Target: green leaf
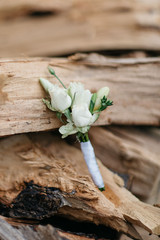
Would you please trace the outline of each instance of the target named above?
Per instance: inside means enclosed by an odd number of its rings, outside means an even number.
[[[93,112],[93,111],[97,97],[97,93],[94,93],[91,98],[89,109],[92,114]]]
[[[101,100],[101,106],[98,110],[98,112],[105,110],[107,107],[113,105],[113,101],[109,100],[106,100],[108,99],[104,96]]]
[[[52,111],[56,111],[52,106],[49,100],[43,99],[42,98],[43,103]]]
[[[62,113],[60,112],[56,112],[56,115],[59,120],[64,124],[65,124],[65,123],[62,118]]]
[[[72,120],[71,114],[69,109],[65,110],[64,114],[68,120],[69,119],[71,122]]]

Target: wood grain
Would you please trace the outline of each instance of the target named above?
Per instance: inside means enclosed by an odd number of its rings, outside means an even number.
[[[48,72],[47,67],[50,64],[55,70],[67,87],[71,81],[82,82],[85,86],[93,92],[104,86],[110,86],[110,91],[109,98],[113,100],[114,105],[103,112],[96,124],[101,125],[112,124],[155,125],[159,126],[160,122],[160,82],[159,78],[160,74],[160,58],[130,59],[122,59],[116,60],[106,58],[100,55],[92,54],[87,55],[83,54],[79,54],[73,56],[68,59],[64,58],[37,58],[15,59],[0,59],[0,66],[0,136],[10,135],[18,133],[49,130],[59,127],[60,123],[52,112],[47,109],[41,100],[45,94],[39,83],[39,78],[42,77],[46,78],[52,82],[57,84],[57,80],[52,77]]]
[[[63,239],[58,233],[55,228],[50,225],[44,226],[40,226],[42,225],[37,226],[36,229],[35,229],[30,226],[25,226],[23,225],[16,228],[12,227],[7,221],[0,216],[0,239],[5,240],[30,240],[32,239],[41,240],[45,239],[50,240],[63,240]]]
[[[107,1],[103,0],[99,1],[95,0],[66,0],[56,1],[46,0],[45,3],[41,0],[27,1],[12,0],[8,1],[2,0],[0,4],[0,17],[1,15],[0,30],[1,34],[0,41],[0,57],[6,57],[29,56],[55,56],[73,53],[79,51],[92,51],[114,49],[127,49],[160,50],[160,31],[159,33],[160,24],[159,20],[160,14],[160,4],[158,0],[147,1],[149,0],[142,1],[132,0],[133,1],[123,0],[109,0]],[[48,16],[44,14],[49,12]],[[37,13],[43,13],[38,15]]]

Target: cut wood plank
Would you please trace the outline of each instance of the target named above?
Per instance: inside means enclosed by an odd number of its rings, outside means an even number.
[[[134,0],[130,1],[126,0],[109,0],[107,1],[103,0],[99,1],[95,0],[66,0],[56,1],[46,0],[45,3],[41,0],[31,1],[32,0],[26,1],[13,0],[7,1],[3,0],[0,4],[0,13],[1,19],[0,30],[1,34],[0,43],[0,55],[1,57],[34,56],[53,56],[63,54],[73,53],[79,51],[89,51],[113,49],[129,49],[160,50],[160,34],[159,30],[160,26],[159,20],[160,14],[159,10],[160,4],[158,0],[146,1],[148,0],[140,1]],[[35,12],[35,16],[39,12],[49,13],[48,16],[33,17],[32,13]]]
[[[142,199],[153,204],[160,202],[159,196],[160,188],[159,190],[160,180],[160,150],[159,146],[160,140],[160,129],[156,128],[139,127],[126,127],[108,126],[107,128],[103,128],[97,127],[91,128],[90,133],[91,141],[95,147],[95,152],[97,157],[100,158],[104,165],[108,167],[114,171],[123,174],[127,178],[129,178],[129,187],[132,192]]]
[[[141,202],[123,187],[123,182],[121,178],[111,172],[99,162],[98,162],[106,187],[106,191],[102,193],[95,187],[91,180],[80,150],[68,145],[61,139],[56,136],[52,136],[48,133],[44,134],[31,135],[29,138],[25,135],[14,136],[1,140],[0,145],[0,154],[1,158],[0,165],[1,172],[0,177],[0,198],[2,204],[7,204],[8,209],[5,209],[11,217],[36,218],[41,219],[56,213],[50,210],[50,206],[55,209],[55,204],[57,209],[57,214],[81,221],[87,221],[108,226],[128,234],[136,239],[140,239],[139,235],[132,225],[137,225],[151,233],[160,234],[160,209]],[[24,182],[29,182],[28,184],[24,188]],[[35,198],[36,194],[40,193],[39,197]],[[24,201],[30,197],[30,200]],[[43,201],[37,199],[43,198]],[[45,208],[41,206],[42,202]],[[56,197],[59,196],[60,201]],[[32,180],[34,184],[30,182]],[[47,213],[47,207],[49,210]],[[74,153],[74,155],[69,153]]]
[[[47,71],[48,64],[54,67],[57,74],[67,87],[71,81],[82,82],[86,87],[92,91],[97,91],[100,87],[109,86],[110,90],[109,98],[114,101],[114,106],[110,107],[107,111],[104,111],[99,119],[96,123],[97,125],[116,124],[160,125],[160,82],[159,78],[160,74],[160,58],[128,59],[118,59],[120,60],[109,59],[97,54],[80,54],[72,56],[68,59],[52,58],[1,59],[0,62],[0,123],[0,136],[10,135],[13,134],[27,132],[48,130],[56,128],[60,126],[60,122],[55,116],[55,114],[46,108],[41,99],[46,95],[39,83],[39,78],[43,77],[48,79],[54,83],[58,82]]]

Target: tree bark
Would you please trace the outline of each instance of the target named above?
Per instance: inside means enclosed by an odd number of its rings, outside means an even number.
[[[77,54],[68,59],[52,58],[0,59],[0,93],[0,136],[10,135],[18,133],[48,130],[60,127],[60,123],[53,112],[47,109],[42,100],[46,95],[39,82],[40,77],[46,78],[56,85],[58,81],[46,71],[49,64],[50,64],[67,87],[71,81],[81,82],[89,89],[93,92],[104,86],[110,86],[110,91],[109,98],[113,100],[114,105],[103,112],[96,125],[116,124],[153,125],[159,126],[160,122],[160,83],[159,79],[160,73],[160,58],[132,59],[118,59],[120,60],[109,59],[97,54]]]
[[[134,1],[123,0],[115,1],[111,0],[107,1],[103,0],[99,1],[95,0],[53,1],[48,0],[43,3],[43,1],[25,1],[12,0],[8,1],[1,1],[0,6],[0,13],[1,19],[0,30],[1,34],[0,43],[0,57],[33,56],[51,56],[68,54],[79,51],[92,51],[114,49],[129,49],[160,50],[160,43],[159,20],[160,14],[159,9],[160,5],[158,0],[146,1]]]
[[[142,230],[145,229],[149,232],[155,234],[160,234],[160,223],[159,219],[160,213],[160,209],[144,203],[139,200],[123,187],[123,180],[103,166],[98,160],[98,162],[106,187],[106,191],[100,192],[92,182],[83,158],[81,151],[69,145],[62,140],[56,135],[47,134],[32,134],[28,137],[27,135],[20,135],[14,136],[1,140],[0,145],[0,167],[1,171],[0,178],[0,184],[1,214],[6,214],[12,217],[20,218],[37,219],[39,220],[56,214],[80,221],[87,221],[108,226],[117,230],[128,234],[136,239],[140,239],[139,235],[135,229],[134,225],[140,226]]]

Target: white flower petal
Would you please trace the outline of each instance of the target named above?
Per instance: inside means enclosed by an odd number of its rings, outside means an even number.
[[[62,134],[62,138],[64,138],[68,136],[69,135],[74,134],[78,132],[78,128],[77,130],[73,125],[73,123],[67,123],[67,124],[62,126],[59,128],[59,132]]]
[[[49,89],[49,93],[51,98],[51,104],[53,108],[60,112],[64,112],[65,110],[71,106],[71,97],[67,94],[67,90],[62,88],[57,87],[59,86],[53,86],[55,87],[50,90]]]
[[[92,115],[89,110],[87,104],[82,104],[84,105],[74,105],[72,111],[72,118],[75,125],[75,126],[80,127],[84,127],[90,125],[90,123],[92,119]]]
[[[90,127],[91,126],[87,126],[83,127],[78,127],[78,131],[82,133],[87,133],[89,131]]]
[[[81,105],[86,104],[88,107],[89,109],[90,102],[92,95],[90,91],[88,90],[84,90],[84,91],[76,93],[75,98],[73,105],[73,106],[76,105]]]
[[[100,114],[96,113],[92,115],[92,119],[91,120],[90,125],[94,123],[95,121],[96,123],[96,121],[99,117]]]
[[[49,88],[51,90],[54,86],[55,85],[51,83],[47,80],[43,78],[41,78],[39,79],[41,84],[47,93],[48,91],[49,93]]]
[[[68,88],[68,93],[71,97],[73,100],[75,93],[76,93],[84,91],[84,87],[83,84],[82,84],[79,82],[71,82]]]

